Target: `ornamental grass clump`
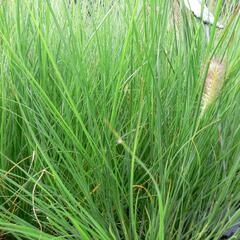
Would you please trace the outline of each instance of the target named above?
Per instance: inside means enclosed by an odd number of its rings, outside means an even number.
[[[202,24],[183,5],[179,16],[183,25],[172,25],[171,0],[136,0],[100,1],[78,0],[76,4],[65,0],[0,0],[0,193],[0,239],[27,240],[96,240],[144,240],[218,240],[240,220],[239,202],[240,198],[239,174],[240,170],[240,107],[239,70],[240,48],[240,16],[233,14],[231,25],[224,20],[226,26],[216,39],[212,26],[210,42],[206,43]],[[206,109],[219,95],[221,89],[221,100],[217,114],[199,119],[199,111]],[[209,66],[209,56],[223,56],[227,61],[227,80],[222,89],[225,65],[214,58]],[[205,64],[204,75],[200,75],[201,62]],[[207,77],[206,88],[203,83]]]

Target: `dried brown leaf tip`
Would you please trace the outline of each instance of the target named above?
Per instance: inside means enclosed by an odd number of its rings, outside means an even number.
[[[207,107],[212,104],[219,94],[223,83],[225,72],[225,64],[217,59],[212,59],[210,63],[207,75],[207,77],[205,82],[204,91],[202,99],[202,114],[206,111]]]

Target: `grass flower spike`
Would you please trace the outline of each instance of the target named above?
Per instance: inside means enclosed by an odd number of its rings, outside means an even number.
[[[205,82],[204,91],[202,99],[202,114],[204,114],[208,106],[212,104],[219,94],[220,90],[222,86],[225,72],[225,64],[216,59],[213,59],[210,64],[209,67],[206,80]]]

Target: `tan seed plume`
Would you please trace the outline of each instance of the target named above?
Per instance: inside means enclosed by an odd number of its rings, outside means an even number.
[[[207,76],[205,83],[203,96],[202,99],[202,114],[205,112],[208,107],[208,106],[212,104],[219,94],[223,83],[225,72],[225,64],[217,59],[212,59],[214,60],[211,60],[208,71]]]
[[[172,24],[175,25],[178,30],[182,25],[182,18],[181,13],[180,2],[178,0],[174,0],[172,6]]]

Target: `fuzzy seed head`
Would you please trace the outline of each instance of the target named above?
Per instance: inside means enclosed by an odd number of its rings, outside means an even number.
[[[173,25],[175,25],[177,29],[181,27],[182,25],[182,19],[180,7],[180,3],[176,0],[174,0],[172,6],[172,21]]]
[[[225,64],[216,59],[213,59],[210,64],[209,67],[206,80],[205,82],[204,91],[202,99],[202,113],[204,113],[208,106],[212,104],[219,94],[220,91],[222,86],[225,72]]]

